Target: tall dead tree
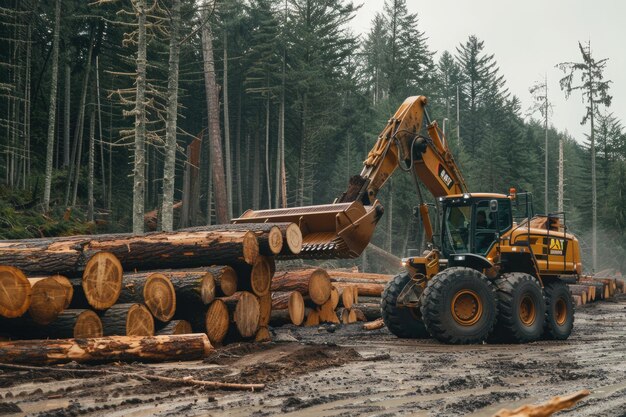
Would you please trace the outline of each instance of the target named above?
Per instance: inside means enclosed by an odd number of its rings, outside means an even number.
[[[134,234],[142,234],[144,231],[144,209],[145,187],[145,147],[146,125],[146,113],[145,102],[147,53],[146,36],[146,0],[134,0],[133,5],[137,18],[138,25],[137,30],[136,87],[136,95],[134,112],[135,120],[134,157],[133,180],[133,225],[132,229]]]
[[[221,141],[219,95],[218,86],[216,82],[213,46],[213,37],[210,26],[208,21],[209,15],[210,4],[209,0],[205,0],[203,7],[202,47],[203,51],[205,84],[208,112],[209,133],[211,156],[211,167],[213,182],[213,188],[215,196],[215,207],[217,223],[227,223],[229,219],[228,217],[227,198],[225,179],[225,174]]]
[[[43,205],[45,211],[49,211],[51,189],[53,156],[55,135],[56,115],[57,84],[58,76],[58,66],[60,22],[60,12],[61,14],[60,0],[56,0],[55,11],[55,24],[53,40],[52,63],[52,73],[49,106],[47,139],[45,179]]]
[[[597,60],[593,58],[590,43],[585,46],[578,42],[583,62],[564,62],[556,66],[567,74],[560,81],[560,86],[568,99],[572,91],[580,90],[586,105],[586,112],[581,121],[582,126],[589,120],[590,124],[591,179],[592,197],[592,265],[593,271],[597,271],[597,206],[595,134],[594,119],[599,106],[603,105],[609,108],[612,98],[608,93],[611,80],[604,80],[603,74],[608,58]],[[575,85],[574,76],[580,72],[580,82]]]
[[[171,10],[170,48],[169,55],[169,67],[167,101],[166,132],[166,143],[163,182],[162,225],[162,230],[167,231],[173,231],[173,209],[175,174],[176,152],[177,144],[176,137],[178,106],[179,51],[180,52],[179,38],[180,34],[180,0],[173,0]]]
[[[232,190],[233,186],[232,177],[232,163],[230,132],[228,84],[228,43],[227,30],[224,28],[224,39],[223,64],[224,68],[223,79],[224,115],[224,142],[226,183],[227,203],[228,218],[233,218],[233,201]]]
[[[530,91],[533,96],[534,101],[534,105],[532,109],[533,113],[538,111],[543,119],[544,125],[545,140],[544,143],[544,209],[546,214],[549,213],[549,204],[548,159],[548,136],[549,116],[551,109],[551,104],[548,97],[548,91],[547,74],[543,80],[538,82],[530,88]]]

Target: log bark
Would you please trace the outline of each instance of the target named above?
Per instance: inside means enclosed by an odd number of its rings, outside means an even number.
[[[63,363],[74,361],[79,362],[143,361],[147,362],[191,360],[201,359],[213,350],[205,334],[192,334],[190,335],[177,335],[144,337],[140,336],[127,336],[88,338],[81,338],[62,340],[43,340],[0,342],[0,356],[15,364],[27,364],[31,365]]]
[[[386,284],[378,283],[339,282],[338,282],[331,278],[332,285],[336,286],[338,288],[342,288],[344,289],[352,287],[356,287],[358,292],[359,297],[363,296],[368,297],[380,297],[383,291]]]
[[[125,304],[116,304],[101,315],[101,319],[105,336],[150,336],[154,335],[155,328],[154,324],[154,320],[149,310],[144,305],[140,304],[127,303]]]
[[[318,309],[319,313],[319,318],[320,322],[324,322],[337,324],[341,323],[334,308],[333,309],[332,300],[329,299],[326,303],[322,304]]]
[[[68,308],[73,296],[73,287],[71,282],[65,277],[58,275],[40,278],[28,278],[32,289],[31,302],[28,311],[30,317],[37,323],[43,325],[49,324],[55,320],[61,312]]]
[[[220,299],[216,299],[210,304],[204,317],[204,330],[212,344],[221,344],[223,341],[229,329],[229,312],[226,303]]]
[[[258,343],[269,342],[271,342],[271,335],[269,331],[268,327],[264,326],[260,327],[256,334],[255,339],[254,341]]]
[[[366,319],[372,321],[381,318],[381,309],[380,304],[369,304],[359,303],[353,305],[353,309],[357,309],[361,311],[364,315]]]
[[[67,309],[60,313],[54,321],[46,325],[42,325],[36,322],[30,317],[22,317],[14,319],[3,319],[0,322],[0,328],[14,339],[45,339],[50,338],[55,339],[70,338],[93,337],[99,337],[103,335],[102,326],[100,319],[96,313],[90,310],[76,309]]]
[[[245,291],[239,291],[230,297],[222,298],[222,300],[227,305],[231,318],[239,334],[243,338],[249,338],[255,335],[259,328],[260,314],[260,306],[257,297],[252,293]]]
[[[366,273],[356,271],[340,270],[327,270],[327,272],[332,279],[339,279],[343,278],[349,280],[364,280],[364,282],[370,281],[379,282],[388,282],[393,279],[393,275],[384,274]]]
[[[299,292],[295,291],[289,292],[273,292],[271,296],[272,318],[271,323],[277,325],[288,323],[300,326],[303,323],[305,314],[305,306],[303,297]]]
[[[285,243],[281,227],[286,227],[293,224],[297,229],[297,226],[292,223],[242,223],[238,224],[223,224],[211,226],[204,229],[220,231],[251,231],[256,235],[259,245],[259,254],[266,256],[273,256],[279,254],[283,249]],[[188,228],[183,231],[192,231],[196,228]]]
[[[384,327],[385,325],[382,319],[383,318],[380,318],[373,321],[366,323],[363,325],[363,329],[368,331],[380,329]]]
[[[31,301],[31,286],[28,280],[22,271],[16,267],[8,266],[0,266],[0,316],[8,318],[14,318],[22,316],[29,308]]]
[[[177,298],[174,285],[166,275],[161,273],[149,273],[145,274],[124,274],[124,285],[117,303],[144,303],[154,317],[161,322],[167,322],[173,318],[177,307]]]
[[[183,320],[174,320],[165,324],[164,326],[162,325],[160,329],[156,331],[156,335],[168,335],[189,334],[193,333],[192,327],[189,321]]]
[[[331,292],[331,284],[327,273],[322,269],[307,269],[301,270],[281,272],[277,272],[272,280],[271,291],[298,291],[305,297],[309,297],[315,304],[320,305],[324,304],[330,298]]]
[[[316,326],[320,324],[320,320],[319,313],[317,309],[313,309],[307,308],[305,312],[306,318],[304,325],[308,327],[312,326]]]
[[[273,309],[272,304],[272,294],[269,293],[265,295],[258,297],[260,309],[259,327],[265,327],[269,326],[271,318],[271,314]]]
[[[581,295],[572,295],[572,297],[576,306],[580,306],[586,304],[586,303],[583,299]]]
[[[252,292],[258,296],[269,294],[272,280],[272,270],[269,258],[259,255],[253,265],[239,265],[235,267],[238,279],[238,286],[240,290]]]
[[[214,264],[254,263],[259,252],[257,239],[253,232],[239,231],[204,231],[199,228],[192,232],[156,232],[137,236],[130,234],[93,235],[53,238],[0,241],[0,264],[11,265],[22,269],[26,274],[39,275],[60,274],[72,277],[78,276],[86,267],[87,261],[97,252],[108,252],[116,256],[127,271],[169,268],[190,268]]]
[[[337,314],[343,324],[349,324],[354,323],[357,321],[357,317],[356,312],[350,309],[346,308],[342,308],[337,311]]]

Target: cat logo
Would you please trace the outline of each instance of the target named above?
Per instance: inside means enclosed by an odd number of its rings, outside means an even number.
[[[439,176],[440,178],[447,187],[450,190],[453,184],[453,180],[445,169],[440,165],[438,166]]]
[[[549,254],[554,255],[563,255],[565,249],[566,243],[563,239],[559,239],[551,238],[550,241],[549,250]]]

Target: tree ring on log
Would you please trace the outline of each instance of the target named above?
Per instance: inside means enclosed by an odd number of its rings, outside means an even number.
[[[74,338],[82,338],[103,337],[103,328],[102,323],[98,315],[94,312],[90,310],[86,310],[79,314],[79,315],[74,326]]]
[[[28,278],[32,288],[29,316],[37,323],[42,325],[46,325],[54,321],[62,311],[68,308],[73,296],[73,287],[70,281],[66,277],[58,275],[42,278]]]
[[[176,310],[176,296],[175,289],[169,278],[160,273],[153,273],[147,277],[143,290],[143,296],[146,305],[154,317],[163,322],[166,322],[172,319]]]
[[[300,230],[299,226],[292,222],[287,228],[285,233],[287,246],[289,250],[292,254],[298,254],[301,252],[303,239],[301,230]]]
[[[147,307],[141,304],[133,304],[128,311],[126,321],[126,336],[153,336],[155,330],[153,317]]]
[[[229,314],[228,309],[224,301],[216,298],[210,305],[205,316],[205,329],[210,342],[213,344],[218,344],[223,341],[228,331],[229,325]]]
[[[300,292],[294,291],[290,294],[288,302],[288,309],[290,318],[293,324],[300,326],[304,320],[305,312],[305,307],[304,300]]]
[[[243,242],[243,253],[244,261],[249,264],[253,265],[259,255],[259,247],[258,240],[256,236],[253,232],[248,231],[244,236],[242,240]]]
[[[215,298],[216,290],[215,279],[213,274],[209,272],[203,276],[201,280],[200,293],[201,299],[203,304],[207,305],[211,303]]]
[[[233,317],[234,317],[234,321],[239,332],[242,337],[247,338],[254,336],[259,328],[260,312],[260,306],[257,298],[254,294],[243,291],[237,303]]]
[[[0,266],[0,316],[11,318],[21,317],[29,308],[31,300],[31,286],[28,280],[24,274],[20,269],[10,266]]]
[[[315,269],[311,274],[309,280],[309,295],[312,301],[317,304],[321,305],[328,301],[331,295],[332,287],[330,282],[330,278],[326,271],[322,269]]]
[[[89,303],[94,309],[101,310],[109,308],[116,303],[122,288],[122,277],[123,269],[121,264],[116,256],[108,252],[100,252],[92,256],[87,263],[83,274],[82,285],[85,295]]]
[[[263,296],[269,293],[271,284],[271,269],[266,257],[259,256],[256,261],[251,268],[250,277],[251,288],[254,293],[259,296]]]
[[[219,287],[224,296],[230,296],[234,294],[237,290],[238,286],[238,279],[236,271],[232,267],[228,266],[214,266],[209,269],[209,271],[213,276],[215,282],[219,282]],[[205,301],[205,304],[211,303],[212,299],[209,302]],[[214,276],[219,273],[218,277]],[[204,302],[204,296],[203,299]]]

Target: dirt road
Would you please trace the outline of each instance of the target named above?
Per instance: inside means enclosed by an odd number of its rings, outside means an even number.
[[[89,367],[75,365],[76,369],[115,371],[108,374],[11,371],[0,368],[0,415],[31,415],[54,416],[76,415],[129,417],[155,415],[164,416],[196,415],[261,416],[280,414],[304,416],[405,415],[430,416],[490,416],[503,407],[511,408],[588,388],[593,394],[571,410],[560,414],[566,416],[626,416],[626,295],[614,300],[586,306],[577,311],[574,335],[566,342],[541,342],[524,345],[447,346],[430,341],[399,340],[384,330],[365,332],[357,325],[344,326],[329,333],[326,329],[282,327],[277,331],[275,339],[284,341],[263,345],[240,344],[221,349],[203,362],[152,365],[132,364]],[[169,376],[232,382],[263,382],[268,386],[262,393],[213,391],[197,387],[149,381],[140,377],[138,373],[152,373]]]

